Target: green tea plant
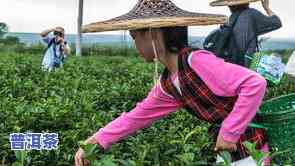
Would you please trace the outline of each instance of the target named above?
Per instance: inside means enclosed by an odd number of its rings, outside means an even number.
[[[221,151],[223,152],[219,152],[220,157],[222,158],[224,162],[216,164],[219,166],[231,166],[232,160],[230,153],[227,151]]]
[[[262,166],[264,159],[269,156],[269,153],[266,153],[256,149],[256,147],[255,149],[256,145],[255,143],[245,142],[244,145],[246,148],[248,152],[252,157],[255,161],[258,166]]]
[[[15,151],[15,154],[17,161],[16,161],[11,165],[14,166],[24,166],[27,160],[26,161],[27,157],[26,159],[27,155],[27,152],[24,150],[20,150],[22,151]]]
[[[11,165],[16,162],[24,161],[20,158],[16,158],[14,151],[10,150],[9,133],[44,132],[55,132],[59,134],[58,150],[48,151],[27,151],[25,164],[42,166],[55,165],[73,165],[75,152],[79,149],[78,141],[85,139],[122,113],[129,111],[134,107],[136,103],[144,99],[153,84],[153,65],[146,64],[139,58],[135,56],[108,56],[106,52],[96,56],[78,57],[71,57],[67,59],[64,68],[49,73],[43,72],[40,68],[42,57],[39,53],[16,53],[12,52],[0,53],[0,155],[1,165]],[[113,146],[106,153],[96,153],[96,158],[93,162],[98,165],[158,165],[180,166],[189,165],[211,165],[215,163],[212,145],[207,133],[208,124],[199,121],[184,110],[180,110],[166,118],[155,123],[151,127],[142,130],[135,135]],[[286,76],[280,86],[269,89],[266,99],[295,91],[294,84]]]

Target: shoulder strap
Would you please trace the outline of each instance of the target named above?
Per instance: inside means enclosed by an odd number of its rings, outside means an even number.
[[[255,22],[252,22],[252,26],[254,31],[254,37],[249,40],[247,44],[246,43],[246,47],[245,50],[240,50],[242,49],[238,47],[237,41],[235,35],[233,35],[233,38],[235,46],[238,50],[239,52],[243,52],[243,54],[246,54],[248,49],[249,49],[250,45],[253,41],[254,40],[256,39],[256,49],[259,51],[258,37],[256,32],[256,28],[255,24],[256,26]],[[251,19],[253,18],[251,17],[250,17]]]
[[[49,43],[48,42],[47,49],[46,50],[50,48],[52,45],[53,43],[54,45],[55,40],[54,42],[55,38],[52,38]]]
[[[230,25],[232,30],[233,30],[240,16],[243,12],[244,11],[240,12],[236,15],[233,15],[234,19],[233,23]]]
[[[56,47],[55,38],[52,38],[50,42],[48,44],[46,51],[53,45],[53,53],[55,58],[57,58],[56,51]]]
[[[51,47],[54,42],[54,39],[56,38],[52,38],[47,45],[48,46],[44,49],[44,53],[46,53],[47,50]]]
[[[256,48],[258,52],[260,50],[258,41],[258,37],[256,27],[256,23],[254,19],[252,18],[254,17],[250,17],[252,20],[252,26],[254,33],[254,37],[247,43],[246,50],[247,48],[246,52],[250,46],[250,45],[252,42],[252,41],[256,39]]]
[[[244,11],[242,11],[238,13],[234,19],[234,21],[231,27],[231,35],[233,38],[233,43],[238,50],[239,53],[241,50],[238,46],[236,38],[234,34],[234,28],[240,16]]]
[[[235,27],[238,20],[240,16],[244,11],[240,11],[242,12],[237,13],[239,14],[233,15],[234,19],[233,23],[230,25],[231,29],[230,30],[230,36],[232,36],[234,41],[235,46],[239,51],[240,49],[238,47],[234,33],[234,27]],[[231,40],[229,39],[228,39],[229,41]]]

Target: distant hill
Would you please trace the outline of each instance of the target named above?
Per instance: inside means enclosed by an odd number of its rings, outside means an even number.
[[[123,40],[122,36],[118,35],[94,35],[84,34],[83,37],[83,44],[104,44],[102,43],[110,44],[119,43],[123,41]],[[9,33],[6,35],[18,37],[19,38],[21,42],[28,44],[37,44],[41,42],[42,42],[41,37],[36,33]],[[76,35],[72,34],[69,34],[65,36],[66,40],[70,43],[75,43],[76,41]],[[129,38],[128,36],[127,41],[131,41],[130,37]]]
[[[104,44],[109,45],[126,43],[129,45],[133,45],[132,38],[128,35],[127,35],[125,40],[124,40],[122,35],[116,35],[94,34],[96,35],[90,34],[84,34],[83,37],[83,44],[87,45],[96,44]],[[288,39],[290,40],[282,39],[270,39],[268,40],[262,44],[262,49],[265,50],[288,49],[295,49],[295,38],[294,40]],[[41,38],[40,38],[39,34],[33,33],[8,33],[9,36],[15,36],[19,38],[21,42],[25,43],[26,44],[36,44],[41,42]],[[204,39],[204,37],[202,37],[190,36],[189,40],[192,45],[200,47],[201,46]],[[76,37],[76,35],[72,34],[68,34],[65,39],[71,43],[75,43]]]

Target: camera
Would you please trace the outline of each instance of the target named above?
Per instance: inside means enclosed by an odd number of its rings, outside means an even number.
[[[54,31],[53,35],[54,34],[56,36],[63,37],[65,35],[63,33],[58,31]]]

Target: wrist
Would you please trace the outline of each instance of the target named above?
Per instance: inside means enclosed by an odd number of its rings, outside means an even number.
[[[269,14],[271,11],[272,10],[268,7],[264,7],[265,11]]]
[[[233,143],[237,143],[241,135],[240,133],[236,133],[230,132],[223,127],[222,127],[219,132],[219,134],[223,139],[224,140],[227,142]]]
[[[85,143],[90,144],[97,144],[96,140],[94,135],[90,137],[86,140],[85,139]]]

